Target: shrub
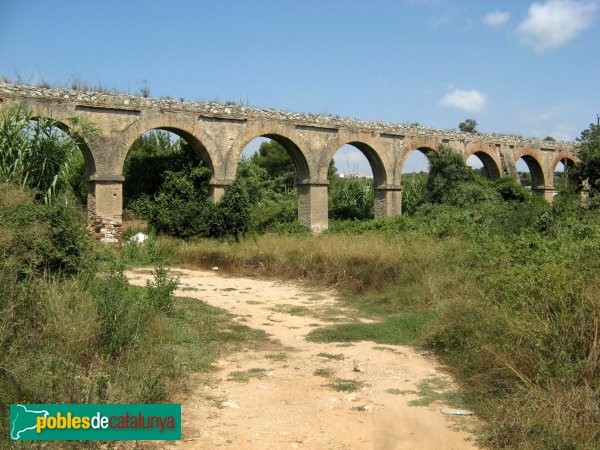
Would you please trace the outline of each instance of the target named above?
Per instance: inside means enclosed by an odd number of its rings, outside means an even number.
[[[328,192],[329,202],[329,216],[333,219],[344,219],[361,220],[372,219],[374,214],[374,192],[372,182],[367,180],[358,178],[352,179],[345,179],[337,177],[333,177],[330,181]]]
[[[496,190],[501,196],[505,201],[523,201],[529,197],[530,192],[521,185],[518,181],[511,177],[502,177],[494,182],[494,186]]]
[[[462,183],[469,182],[474,180],[474,174],[466,164],[462,156],[449,147],[441,145],[439,153],[433,152],[429,155],[430,169],[427,190],[427,198],[430,203],[446,203],[455,201],[456,191]]]
[[[160,189],[155,195],[153,201],[143,200],[138,200],[139,204],[133,203],[140,208],[138,212],[143,213],[147,209],[149,213],[148,219],[158,232],[165,233],[181,237],[188,237],[199,234],[204,229],[201,221],[203,209],[206,208],[208,192],[206,185],[210,175],[210,171],[202,166],[180,172],[167,172],[164,177],[164,181]]]
[[[89,251],[92,245],[92,239],[83,226],[85,220],[81,213],[70,203],[57,202],[51,206],[43,205],[35,200],[35,193],[30,190],[23,190],[10,183],[0,183],[0,251],[6,264],[11,266],[23,276],[53,272],[72,274],[85,267],[89,261]]]
[[[249,197],[243,186],[240,182],[235,182],[226,188],[225,193],[218,204],[218,211],[222,218],[218,237],[230,236],[237,240],[250,229],[250,206]]]
[[[404,214],[413,215],[421,205],[425,203],[427,199],[427,176],[423,174],[422,176],[413,174],[412,178],[410,179],[405,175],[403,175],[402,190],[402,213]]]

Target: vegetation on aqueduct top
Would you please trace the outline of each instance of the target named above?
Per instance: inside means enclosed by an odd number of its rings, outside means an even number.
[[[577,192],[562,191],[551,206],[508,177],[492,182],[475,174],[451,148],[430,156],[430,175],[407,177],[403,194],[405,216],[372,221],[372,187],[366,179],[337,179],[333,166],[330,171],[330,230],[313,237],[295,222],[296,204],[291,161],[276,143],[264,143],[256,156],[240,161],[239,178],[216,206],[207,201],[208,172],[185,144],[155,132],[140,137],[126,162],[125,204],[130,214],[147,219],[155,233],[145,246],[127,243],[119,250],[98,246],[84,231],[80,204],[85,197],[84,163],[76,147],[77,136],[58,131],[51,120],[32,124],[24,112],[15,110],[0,119],[0,317],[0,404],[4,440],[7,435],[6,405],[12,402],[148,402],[168,400],[177,381],[192,371],[208,370],[221,352],[261,335],[231,321],[226,313],[199,303],[171,297],[176,282],[168,278],[161,264],[170,263],[304,279],[311,283],[337,287],[348,304],[377,319],[373,323],[343,324],[315,330],[308,338],[323,341],[372,340],[383,344],[404,343],[425,347],[438,355],[461,384],[461,395],[482,420],[478,436],[482,445],[495,448],[593,449],[600,445],[600,129],[593,125],[580,136],[582,162],[572,169],[574,178],[589,180],[589,197],[583,200]],[[122,271],[125,264],[157,265],[154,282],[143,289],[127,285]],[[97,132],[77,118],[82,133]]]

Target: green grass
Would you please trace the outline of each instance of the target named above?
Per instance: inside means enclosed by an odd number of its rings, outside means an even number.
[[[329,378],[333,376],[335,372],[333,369],[325,368],[317,368],[313,373],[313,375],[322,377],[327,378]]]
[[[161,324],[171,331],[167,334],[167,338],[163,345],[171,350],[178,363],[190,372],[206,372],[214,369],[213,365],[221,355],[243,347],[249,343],[265,338],[266,334],[262,331],[250,328],[233,321],[233,315],[219,308],[213,307],[197,299],[187,298],[177,298],[175,305],[177,312],[176,318],[165,319],[167,323]]]
[[[286,361],[287,359],[287,354],[283,352],[279,352],[281,353],[275,353],[267,354],[266,353],[265,358],[269,359],[273,361]]]
[[[253,378],[260,378],[265,377],[266,369],[258,368],[252,368],[245,371],[234,371],[229,374],[228,380],[235,381],[241,383],[245,383],[249,382]]]
[[[362,323],[340,324],[312,330],[307,336],[307,340],[315,342],[342,342],[371,341],[381,344],[395,345],[406,344],[414,344],[419,343],[422,338],[423,330],[431,323],[435,320],[435,312],[426,310],[389,317],[380,322],[370,323]]]
[[[286,304],[280,304],[271,308],[272,311],[282,313],[289,314],[293,316],[313,316],[314,312],[311,309],[304,306],[298,306]]]
[[[394,395],[402,395],[406,393],[411,393],[415,391],[408,391],[402,390],[395,388],[389,388],[391,389],[386,389],[385,392]]]
[[[326,386],[336,391],[343,392],[353,392],[357,391],[361,389],[365,386],[365,383],[357,380],[345,379],[336,378],[336,379],[324,386]]]
[[[420,398],[409,401],[409,406],[428,406],[435,402],[447,405],[454,408],[460,408],[464,406],[465,402],[456,389],[452,387],[451,383],[438,377],[433,377],[420,381],[417,385],[418,391],[413,391],[409,390],[394,392],[396,394],[415,394]],[[386,392],[392,393],[389,389]]]

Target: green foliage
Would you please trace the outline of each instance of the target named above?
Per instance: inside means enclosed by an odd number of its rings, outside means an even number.
[[[165,264],[165,259],[157,244],[157,238],[155,234],[151,233],[146,235],[146,239],[142,244],[131,240],[131,235],[128,233],[124,233],[122,245],[120,251],[120,263],[127,267],[152,266],[160,266]]]
[[[75,155],[80,152],[78,145],[84,143],[83,139],[92,137],[100,131],[81,118],[73,117],[68,120],[69,129],[65,132],[61,131],[62,125],[57,121],[51,118],[39,118],[33,121],[30,112],[22,110],[20,106],[16,106],[9,109],[7,113],[0,116],[0,178],[23,187],[30,187],[40,192],[36,195],[46,203],[53,203],[59,193],[63,193],[69,190],[70,173]]]
[[[581,190],[586,179],[589,187],[589,195],[592,200],[596,197],[600,196],[600,125],[592,125],[587,129],[582,131],[581,135],[578,139],[580,146],[578,150],[579,161],[571,169],[571,173],[577,181]],[[600,204],[600,202],[591,201],[593,205]]]
[[[328,191],[328,200],[329,216],[333,219],[340,219],[363,220],[372,219],[374,214],[374,193],[372,181],[360,178],[354,178],[344,179],[336,176],[330,179]]]
[[[502,177],[494,182],[494,186],[496,190],[501,196],[505,201],[524,201],[530,194],[525,188],[512,177]]]
[[[250,158],[253,163],[266,171],[267,178],[275,181],[274,188],[277,192],[280,192],[294,188],[295,174],[295,167],[294,162],[289,153],[283,146],[274,140],[269,141],[262,142],[257,152]]]
[[[218,235],[215,237],[232,237],[238,240],[245,233],[249,231],[250,223],[250,206],[249,197],[241,182],[236,181],[226,188],[225,193],[219,202],[217,211],[220,216],[221,226],[218,230]]]
[[[138,204],[139,211],[148,210],[147,218],[158,232],[170,234],[182,237],[189,237],[201,233],[205,227],[202,221],[204,212],[207,208],[208,200],[208,190],[207,183],[210,178],[210,171],[201,165],[200,167],[191,168],[178,172],[167,171],[164,175],[164,181],[159,190],[151,201],[146,197],[142,197],[144,202],[143,207]],[[138,203],[142,200],[138,198]]]
[[[432,152],[429,156],[430,168],[427,191],[427,198],[430,203],[452,203],[457,201],[458,190],[460,185],[474,180],[474,176],[472,172],[465,162],[461,155],[449,147],[442,145],[438,153]]]
[[[160,266],[155,269],[154,278],[152,282],[147,282],[145,293],[150,310],[162,311],[170,315],[174,312],[174,299],[173,294],[177,287],[178,281],[168,276],[167,270],[164,267]]]
[[[141,297],[130,294],[133,290],[121,270],[114,270],[103,278],[96,279],[91,290],[93,297],[97,299],[98,314],[102,325],[102,333],[101,344],[105,352],[112,356],[118,355],[126,346],[136,343],[140,335],[140,325],[146,318],[146,307]]]
[[[425,203],[427,199],[427,174],[416,174],[403,174],[402,183],[402,210],[403,214],[413,215],[421,205]]]
[[[4,265],[13,269],[22,276],[52,272],[61,272],[67,274],[72,274],[87,266],[89,250],[92,244],[92,238],[84,229],[85,218],[71,203],[57,202],[50,206],[41,204],[35,200],[35,191],[22,189],[10,183],[0,183],[0,253]]]
[[[124,166],[123,173],[125,178],[124,189],[124,207],[130,209],[144,217],[145,209],[136,209],[136,201],[140,198],[151,198],[158,192],[165,181],[167,173],[174,173],[181,172],[189,174],[195,168],[202,165],[202,161],[197,153],[182,139],[173,140],[170,133],[159,130],[153,130],[139,137],[134,143],[128,153]],[[200,183],[207,180],[201,179]]]
[[[381,344],[396,345],[401,345],[414,343],[423,333],[423,330],[432,323],[435,317],[432,311],[425,310],[425,311],[414,312],[388,317],[381,322],[369,323],[361,323],[341,324],[318,329],[311,331],[307,337],[308,340],[319,342],[342,342],[371,341]]]
[[[473,119],[467,119],[463,122],[459,123],[458,127],[460,131],[465,132],[472,133],[476,133],[477,121]]]

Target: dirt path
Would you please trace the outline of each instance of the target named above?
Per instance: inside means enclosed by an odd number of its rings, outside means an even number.
[[[409,406],[409,402],[423,397],[406,391],[419,391],[419,384],[426,380],[444,384],[449,378],[437,369],[433,359],[405,346],[378,345],[372,342],[320,344],[306,341],[305,336],[311,329],[337,321],[357,321],[352,312],[341,307],[333,292],[317,292],[289,283],[251,278],[223,276],[214,272],[177,269],[171,272],[181,280],[177,295],[196,298],[229,311],[247,326],[263,330],[271,335],[268,345],[228,356],[220,361],[218,374],[193,377],[191,391],[178,400],[183,404],[183,440],[168,447],[189,449],[222,447],[236,449],[467,449],[476,448],[465,427],[471,418],[446,416],[439,411],[443,403],[435,402],[427,406]],[[151,276],[145,271],[130,271],[128,275],[132,283],[143,284]]]

